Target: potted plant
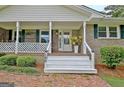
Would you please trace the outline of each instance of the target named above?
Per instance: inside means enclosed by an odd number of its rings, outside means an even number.
[[[80,36],[72,36],[70,39],[72,44],[74,47],[74,53],[78,53],[79,49],[79,47],[82,43],[82,37]]]

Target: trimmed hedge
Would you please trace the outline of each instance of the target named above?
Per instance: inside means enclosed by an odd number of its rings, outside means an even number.
[[[0,65],[6,65],[15,66],[16,65],[16,61],[17,57],[16,55],[6,55],[1,57],[0,58]]]
[[[33,74],[39,74],[39,72],[36,68],[30,67],[20,67],[12,66],[4,65],[0,65],[0,70],[6,71],[9,72],[13,72],[20,73]]]
[[[104,47],[100,49],[100,51],[103,64],[104,63],[110,68],[111,68],[115,69],[118,64],[124,59],[124,48],[123,47],[115,46],[106,46],[108,47]]]
[[[19,56],[17,59],[17,63],[16,61],[17,65],[17,66],[22,67],[35,67],[36,65],[36,59],[34,57],[30,56]]]

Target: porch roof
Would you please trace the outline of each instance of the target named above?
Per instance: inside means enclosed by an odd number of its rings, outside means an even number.
[[[73,5],[58,5],[52,6],[48,5],[47,7],[47,5],[43,6],[42,4],[42,6],[38,5],[37,6],[35,5],[31,6],[33,5],[17,5],[19,6],[15,5],[9,5],[7,6],[0,6],[0,19],[1,23],[3,20],[3,22],[8,21],[87,21],[92,18],[96,17],[100,18],[106,16],[101,13],[85,6]]]

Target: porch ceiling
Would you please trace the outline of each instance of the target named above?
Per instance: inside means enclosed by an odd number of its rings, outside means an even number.
[[[61,21],[57,22],[59,21],[55,22],[52,22],[52,29],[75,29],[73,30],[78,29],[79,29],[83,23],[84,22],[76,21],[77,22],[73,21],[69,22],[70,21],[63,22],[59,22]],[[35,29],[48,30],[49,28],[49,22],[20,22],[20,28],[23,29]],[[5,29],[16,29],[16,22],[0,22],[0,27],[4,28]]]

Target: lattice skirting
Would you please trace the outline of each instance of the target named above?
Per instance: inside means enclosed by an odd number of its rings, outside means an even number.
[[[15,43],[0,43],[0,52],[15,52]]]
[[[18,53],[44,53],[46,49],[48,44],[42,43],[18,43]],[[13,43],[0,43],[0,52],[15,52],[15,45],[17,44]]]

